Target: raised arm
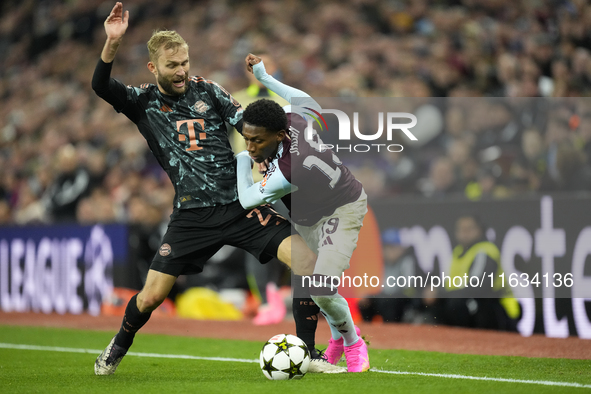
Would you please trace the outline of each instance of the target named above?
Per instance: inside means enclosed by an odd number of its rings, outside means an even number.
[[[125,86],[121,83],[111,78],[112,63],[116,53],[128,26],[129,12],[127,11],[123,15],[123,7],[120,1],[114,7],[104,23],[107,38],[92,78],[92,87],[96,94],[112,105],[115,109],[119,111],[123,109],[127,100],[127,92]]]
[[[105,31],[107,35],[107,38],[101,54],[101,60],[106,63],[111,63],[113,60],[128,26],[129,15],[129,11],[123,12],[123,6],[121,2],[117,2],[110,14],[104,22]]]
[[[301,107],[308,107],[317,110],[321,109],[318,103],[305,92],[285,84],[277,80],[266,72],[264,65],[261,58],[250,53],[245,59],[248,71],[254,74],[255,77],[267,88],[283,98],[291,104]]]

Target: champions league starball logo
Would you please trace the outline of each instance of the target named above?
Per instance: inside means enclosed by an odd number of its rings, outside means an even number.
[[[403,151],[403,146],[399,144],[380,143],[344,144],[340,142],[347,142],[352,140],[351,130],[356,140],[367,141],[374,141],[382,138],[384,131],[386,132],[386,142],[392,142],[394,131],[401,132],[412,141],[417,141],[416,136],[409,130],[417,125],[417,118],[413,113],[399,112],[381,112],[377,113],[378,125],[378,130],[372,134],[362,133],[359,126],[360,120],[359,112],[353,112],[353,123],[345,112],[337,109],[314,109],[308,106],[302,106],[292,105],[290,112],[298,114],[307,121],[307,127],[305,131],[305,139],[309,141],[313,138],[313,134],[314,122],[318,125],[321,132],[325,132],[329,130],[328,126],[323,114],[331,114],[337,117],[338,125],[338,144],[328,144],[320,143],[320,149],[333,149],[337,152],[342,151],[355,152],[386,151],[395,153]],[[410,122],[399,123],[399,119],[408,119]]]

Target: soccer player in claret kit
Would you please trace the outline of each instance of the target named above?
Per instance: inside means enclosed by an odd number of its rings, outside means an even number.
[[[349,265],[367,209],[367,197],[362,186],[331,150],[322,147],[322,142],[316,132],[312,130],[312,138],[306,138],[307,121],[299,114],[295,106],[286,106],[285,110],[271,100],[262,99],[249,105],[243,113],[243,135],[248,149],[237,154],[239,199],[245,209],[265,203],[271,203],[281,199],[291,211],[291,217],[296,229],[306,241],[307,245],[318,255],[312,278],[325,285],[308,287],[311,298],[326,318],[330,326],[332,337],[324,354],[329,363],[336,364],[345,352],[348,372],[361,372],[369,369],[367,346],[354,325],[347,302],[331,285],[331,280],[325,281],[329,277],[340,276]],[[306,101],[300,105],[320,111],[318,104],[306,93],[283,84],[267,74],[260,58],[251,54],[246,57],[247,66],[259,81],[292,104],[302,97]],[[263,180],[254,184],[251,171],[252,161],[259,163],[270,161]],[[294,287],[301,286],[301,278],[295,277]],[[298,330],[298,336],[306,341]]]
[[[140,87],[127,87],[110,76],[112,64],[128,25],[129,12],[123,13],[123,5],[117,2],[105,22],[106,41],[92,79],[92,87],[98,95],[136,124],[160,164],[167,173],[175,189],[174,208],[167,231],[150,267],[143,289],[128,302],[120,330],[95,362],[95,373],[100,376],[113,374],[132,343],[136,333],[149,319],[152,311],[163,302],[179,275],[201,272],[206,261],[224,245],[228,244],[247,250],[264,263],[275,256],[301,275],[312,272],[316,258],[299,235],[292,235],[290,222],[279,215],[267,205],[244,210],[239,203],[236,182],[236,162],[228,140],[225,120],[242,131],[242,108],[227,91],[214,82],[200,77],[189,77],[188,44],[174,31],[155,32],[148,43],[150,59],[148,67],[156,79],[156,84],[147,84]]]

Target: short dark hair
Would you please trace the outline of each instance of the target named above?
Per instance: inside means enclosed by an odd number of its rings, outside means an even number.
[[[464,219],[468,218],[473,220],[481,232],[484,233],[486,226],[479,215],[477,213],[470,211],[464,211],[457,217],[456,222],[460,220],[460,219]]]
[[[248,105],[243,113],[243,121],[256,126],[263,127],[270,132],[278,132],[282,130],[286,130],[287,124],[287,116],[282,107],[274,101],[267,99],[260,99]]]

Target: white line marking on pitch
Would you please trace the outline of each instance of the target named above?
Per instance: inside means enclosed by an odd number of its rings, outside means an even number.
[[[483,377],[462,375],[399,371],[390,371],[371,368],[371,372],[399,375],[409,375],[455,379],[475,380],[500,382],[509,383],[536,384],[540,385],[583,388],[591,388],[591,384],[585,384],[566,382],[527,380],[503,378]],[[207,357],[187,355],[164,354],[152,353],[128,352],[127,355],[142,357],[182,359],[213,361],[239,362],[246,363],[259,363],[259,359],[248,359],[217,357]],[[0,348],[27,350],[49,351],[60,352],[79,353],[100,354],[103,350],[94,349],[42,346],[19,344],[0,343]]]
[[[186,355],[159,354],[153,353],[127,352],[127,355],[142,357],[164,358],[183,359],[203,360],[210,361],[227,361],[247,363],[259,363],[259,360],[251,359],[228,358],[222,357],[206,357]],[[100,354],[103,350],[75,348],[59,347],[41,346],[17,344],[0,343],[0,348],[4,348],[26,350],[53,351],[58,352],[83,353],[96,354]]]
[[[585,384],[566,382],[545,381],[525,380],[505,378],[483,377],[471,376],[452,374],[425,373],[419,372],[391,371],[381,370],[372,368],[370,371],[389,374],[402,375],[412,375],[447,378],[454,379],[459,379],[476,380],[502,382],[513,383],[535,384],[551,386],[575,387],[580,388],[591,388],[591,385]]]

